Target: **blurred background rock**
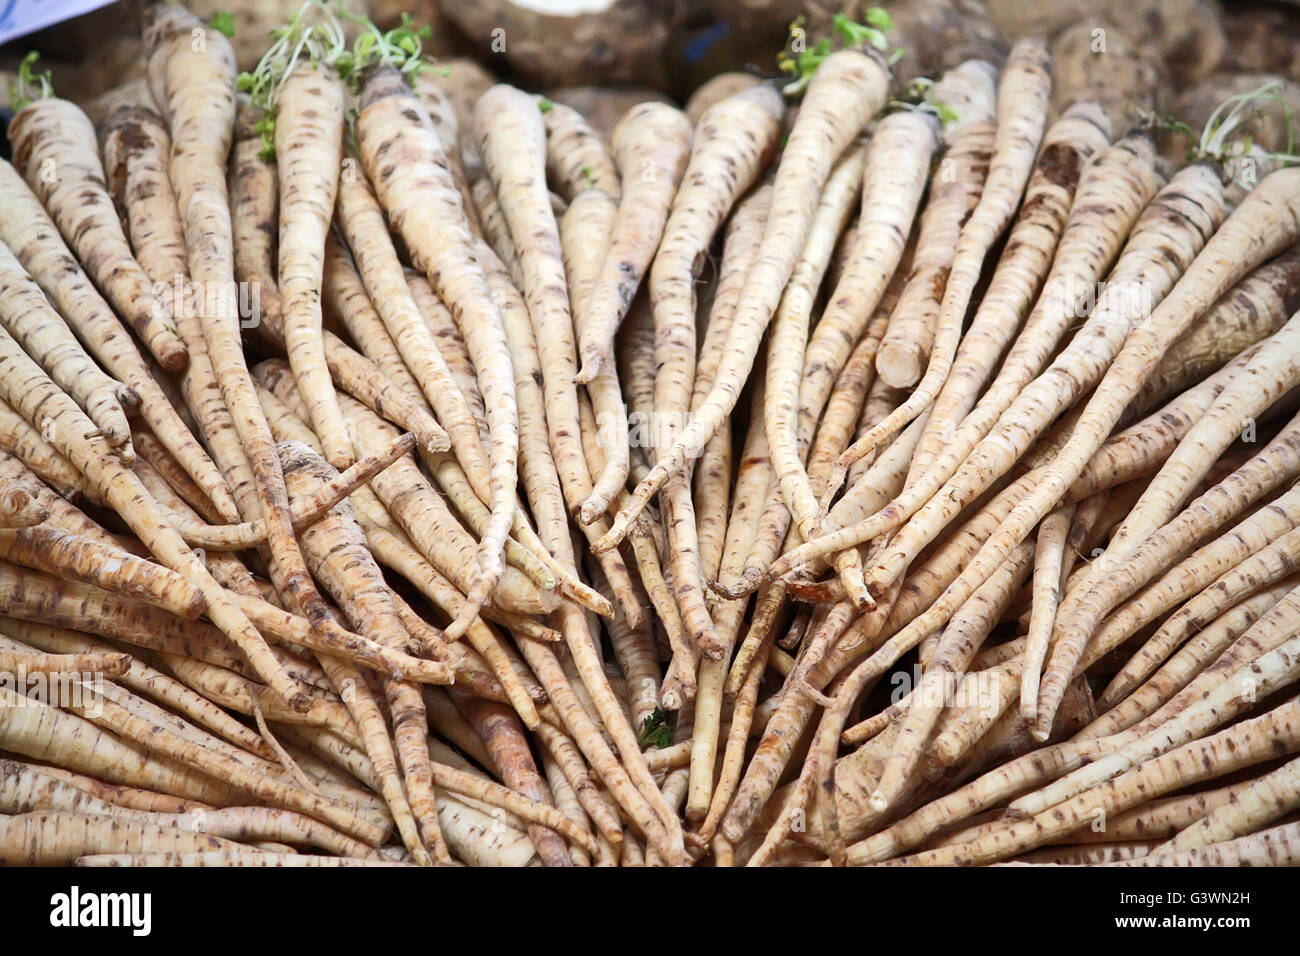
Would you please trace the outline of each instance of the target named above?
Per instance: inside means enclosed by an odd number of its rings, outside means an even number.
[[[791,22],[800,16],[810,44],[834,35],[831,19],[840,12],[860,21],[870,0],[410,0],[346,0],[350,9],[371,16],[382,28],[397,24],[403,11],[433,28],[427,49],[466,77],[468,97],[497,76],[540,90],[589,114],[597,128],[607,129],[630,103],[657,96],[685,103],[696,88],[723,73],[772,76]],[[1012,41],[1035,32],[1050,36],[1054,55],[1053,106],[1059,110],[1078,98],[1098,98],[1121,129],[1135,118],[1135,108],[1170,114],[1196,127],[1225,94],[1252,88],[1271,76],[1287,81],[1285,99],[1294,103],[1300,74],[1300,3],[1199,0],[877,0],[892,16],[891,44],[906,51],[897,68],[901,79],[935,73],[973,56],[999,62]],[[0,79],[6,79],[27,49],[39,49],[60,93],[96,112],[98,101],[144,73],[137,22],[145,0],[121,1],[0,47]],[[302,0],[190,0],[190,8],[205,18],[218,11],[232,13],[236,28],[234,43],[242,69],[254,64],[268,45],[268,30],[289,18]],[[1262,122],[1260,136],[1270,143],[1285,133],[1285,122]],[[742,75],[717,82],[746,82]]]

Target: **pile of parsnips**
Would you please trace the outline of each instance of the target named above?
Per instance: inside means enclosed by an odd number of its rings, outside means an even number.
[[[876,29],[840,21],[844,49],[816,48],[793,61],[798,109],[769,81],[711,84],[682,111],[654,102],[629,109],[607,145],[574,110],[501,84],[458,116],[441,70],[420,60],[420,32],[409,25],[347,43],[336,9],[308,3],[252,75],[237,77],[227,37],[176,5],[159,5],[145,23],[150,101],[121,105],[98,128],[29,69],[0,183],[0,693],[0,862],[129,865],[988,863],[1264,864],[1300,862],[1300,761],[1300,577],[1300,415],[1300,172],[1240,134],[1260,91],[1225,103],[1181,168],[1157,159],[1158,123],[1121,131],[1088,101],[1052,117],[1046,45],[1023,39],[1000,68],[973,60],[906,92],[895,89]]]

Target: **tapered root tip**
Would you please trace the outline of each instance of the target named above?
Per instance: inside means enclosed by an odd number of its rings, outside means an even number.
[[[801,678],[798,684],[799,688],[803,694],[825,709],[829,709],[834,706],[835,700],[814,687],[805,680]]]
[[[597,521],[607,508],[607,502],[602,502],[593,498],[583,503],[579,509],[578,516],[580,523],[584,526],[589,526]]]
[[[1127,680],[1124,684],[1108,686],[1096,700],[1097,707],[1101,710],[1109,709],[1117,704],[1126,697],[1132,688]]]
[[[579,384],[586,384],[592,381],[599,372],[603,357],[593,349],[585,349],[582,354],[582,365],[574,377],[574,383]]]
[[[842,460],[837,458],[826,480],[826,486],[820,499],[819,504],[822,515],[828,514],[831,505],[847,477],[848,467]]]
[[[617,525],[609,530],[606,534],[598,538],[590,544],[591,551],[596,555],[603,554],[615,548],[621,540],[622,535],[615,536]]]
[[[635,631],[640,629],[644,624],[646,617],[644,610],[639,605],[630,605],[623,608],[625,620],[629,628]]]
[[[208,604],[206,599],[202,592],[195,590],[190,599],[181,610],[183,612],[180,616],[190,620],[196,620],[208,609]]]
[[[465,635],[471,625],[478,619],[482,604],[482,601],[467,600],[458,615],[444,630],[444,636],[448,642],[455,642]]]
[[[871,595],[869,591],[864,590],[859,593],[855,593],[851,595],[855,606],[860,612],[868,612],[875,609],[877,605],[875,600]]]
[[[1054,714],[1040,711],[1030,729],[1030,735],[1036,742],[1041,743],[1046,742],[1050,735],[1051,726],[1053,722]]]
[[[560,588],[563,592],[598,616],[607,620],[611,620],[615,617],[616,611],[614,604],[596,592],[584,586],[582,588],[572,587]]]
[[[846,574],[841,575],[841,580],[844,585],[846,592],[858,610],[862,612],[870,611],[876,607],[876,602],[867,587],[864,580],[860,574]]]
[[[119,384],[115,391],[119,402],[125,411],[133,411],[138,410],[141,406],[142,400],[138,392],[129,385]]]

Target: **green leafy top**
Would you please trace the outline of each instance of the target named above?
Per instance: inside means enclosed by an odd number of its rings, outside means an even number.
[[[843,14],[834,15],[831,26],[852,46],[858,47],[869,45],[883,52],[888,51],[889,45],[884,32],[893,29],[892,19],[886,11],[878,7],[870,7],[865,12],[866,24],[854,22]]]
[[[671,713],[657,706],[654,711],[644,719],[638,742],[642,750],[667,747],[671,744],[673,732]]]
[[[1282,94],[1283,86],[1281,80],[1271,80],[1252,90],[1225,99],[1212,113],[1206,122],[1199,139],[1189,152],[1189,161],[1209,158],[1227,167],[1232,161],[1247,157],[1272,161],[1285,165],[1300,161],[1295,154],[1295,137],[1292,111]],[[1267,151],[1258,146],[1249,134],[1236,138],[1231,138],[1250,116],[1256,103],[1261,101],[1276,103],[1282,108],[1285,120],[1287,140],[1285,149],[1280,152]],[[1188,132],[1187,124],[1179,124]]]
[[[1154,111],[1140,108],[1135,105],[1131,105],[1131,111],[1137,118],[1137,124],[1140,128],[1156,132],[1179,133],[1195,138],[1197,132],[1187,123],[1178,119],[1171,114],[1160,114]]]
[[[539,97],[537,101],[540,111],[544,114],[551,112],[554,108],[554,103],[549,99],[545,97]]]
[[[422,58],[422,41],[432,36],[429,25],[415,26],[408,13],[402,12],[399,25],[387,31],[382,31],[366,17],[348,12],[340,6],[338,12],[341,17],[363,26],[351,49],[342,51],[335,60],[335,66],[341,77],[349,81],[355,93],[363,74],[369,67],[379,64],[393,66],[403,74],[409,83],[428,62]]]
[[[228,38],[233,38],[235,34],[235,22],[233,14],[228,11],[215,11],[209,21],[209,26],[221,33]]]
[[[41,55],[36,51],[30,51],[23,58],[19,65],[16,79],[9,83],[10,105],[16,111],[37,100],[50,98],[54,96],[51,71],[47,70],[37,73],[32,69]]]
[[[264,110],[266,115],[256,126],[263,140],[262,158],[267,161],[274,160],[274,117],[277,100],[286,80],[304,57],[313,65],[337,69],[336,62],[340,54],[346,51],[346,40],[335,12],[323,0],[307,0],[285,26],[271,31],[274,43],[252,71],[240,74],[237,80],[237,90],[248,93],[253,104]]]
[[[831,37],[823,37],[810,50],[804,47],[803,16],[791,23],[787,49],[778,56],[778,65],[781,70],[792,75],[794,80],[784,89],[787,94],[794,95],[803,91],[821,64],[834,50]],[[888,63],[892,65],[904,56],[904,50],[892,49],[884,32],[893,29],[893,23],[888,13],[880,7],[869,7],[864,13],[865,23],[859,23],[842,14],[836,14],[832,19],[832,29],[844,42],[848,48],[871,47],[885,54]]]
[[[921,76],[908,81],[900,95],[889,102],[888,107],[897,110],[911,110],[931,113],[938,119],[941,125],[947,125],[960,119],[958,113],[946,103],[932,98],[932,94],[935,84],[933,78]]]
[[[794,78],[786,92],[796,92],[793,87],[803,88],[824,59],[832,53],[830,37],[820,39],[810,50],[805,47],[806,37],[804,30],[805,18],[801,15],[790,24],[786,48],[777,56],[778,67],[784,72],[791,74]]]
[[[954,122],[958,120],[958,114],[950,107],[944,103],[939,101],[931,101],[930,105],[938,117],[941,124],[946,125]]]

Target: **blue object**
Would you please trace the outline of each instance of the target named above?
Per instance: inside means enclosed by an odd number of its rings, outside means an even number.
[[[683,54],[687,62],[694,64],[703,59],[712,47],[730,33],[731,29],[730,24],[723,22],[702,31],[690,39],[684,46]]]
[[[109,4],[113,0],[0,0],[0,45]]]

